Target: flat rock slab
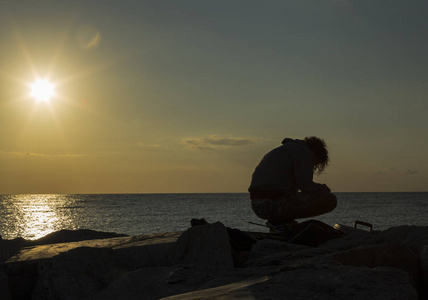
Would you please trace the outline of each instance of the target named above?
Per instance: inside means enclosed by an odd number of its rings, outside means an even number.
[[[222,299],[232,299],[253,300],[255,299],[250,290],[249,287],[255,284],[261,283],[265,282],[269,280],[269,276],[263,276],[261,277],[221,286],[207,289],[199,291],[195,291],[178,295],[176,295],[164,298],[161,298],[161,300],[183,300]]]
[[[171,243],[175,243],[182,232],[171,232],[169,233],[165,233],[145,235],[120,237],[103,239],[81,241],[77,242],[62,243],[25,247],[6,261],[9,263],[27,261],[51,258],[65,252],[67,252],[73,249],[82,247],[120,249],[144,247],[148,245]]]

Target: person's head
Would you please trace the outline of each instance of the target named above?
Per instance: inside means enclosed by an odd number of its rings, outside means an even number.
[[[326,144],[323,139],[321,139],[317,137],[311,136],[313,137],[305,137],[304,141],[305,140],[309,148],[313,154],[314,156],[314,166],[313,168],[315,173],[319,175],[320,174],[324,171],[327,166],[328,166],[329,158],[328,152]]]

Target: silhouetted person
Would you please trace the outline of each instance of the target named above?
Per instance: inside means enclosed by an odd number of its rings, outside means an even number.
[[[313,182],[313,173],[321,174],[328,165],[329,158],[326,144],[322,139],[315,137],[307,137],[303,140],[285,138],[280,146],[267,153],[255,169],[249,189],[252,209],[257,216],[268,221],[268,225],[291,225],[296,223],[295,219],[312,217],[332,211],[337,205],[337,198],[326,185]]]

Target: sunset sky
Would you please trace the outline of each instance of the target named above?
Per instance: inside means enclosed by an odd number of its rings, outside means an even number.
[[[428,191],[428,1],[383,0],[277,1],[226,0],[206,1],[197,0],[169,1],[158,0],[38,1],[13,0],[0,2],[0,194],[31,193],[171,193],[194,192],[246,192],[255,167],[265,153],[279,145],[283,137],[302,138],[315,135],[326,140],[332,160],[325,173],[314,181],[328,184],[334,192],[395,191]],[[54,94],[50,101],[39,101],[31,96],[31,85],[38,79],[45,79],[54,85]]]

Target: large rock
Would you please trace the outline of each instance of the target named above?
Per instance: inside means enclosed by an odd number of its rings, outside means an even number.
[[[18,252],[22,247],[28,246],[30,241],[28,241],[22,238],[16,238],[12,240],[0,240],[0,262],[6,261],[8,259]]]
[[[6,240],[0,239],[0,262],[5,261],[17,253],[23,248],[32,246],[52,244],[62,243],[66,243],[100,239],[105,239],[117,237],[127,237],[123,234],[118,234],[110,232],[103,232],[91,230],[83,229],[77,230],[62,230],[55,232],[49,234],[39,239],[35,240],[27,240],[20,237],[10,240]]]
[[[389,268],[378,268],[372,269],[365,267],[357,267],[326,265],[322,264],[319,266],[310,265],[306,268],[300,268],[280,273],[265,284],[259,284],[251,287],[252,294],[257,298],[262,297],[266,299],[284,299],[284,294],[289,299],[314,299],[318,297],[321,299],[355,299],[376,300],[381,299],[386,300],[401,299],[416,300],[418,296],[415,290],[409,283],[407,274],[400,270]]]
[[[412,226],[405,225],[401,226],[393,227],[379,233],[377,237],[377,244],[382,242],[391,244],[393,243],[406,245],[415,251],[419,252],[423,246],[428,245],[428,226]]]
[[[7,275],[8,284],[3,286],[4,288],[7,287],[7,289],[3,289],[0,293],[4,295],[9,292],[11,299],[31,299],[31,294],[35,287],[37,283],[38,273],[38,261],[24,261],[19,263],[14,263],[1,265],[2,268]]]
[[[307,247],[269,240],[260,240],[253,246],[246,264],[239,268],[233,268],[232,250],[227,230],[221,223],[192,227],[184,233],[157,234],[132,237],[122,237],[35,246],[22,249],[0,267],[0,299],[104,299],[143,299],[148,300],[165,298],[172,299],[324,299],[417,299],[416,285],[421,299],[425,299],[426,291],[415,283],[428,273],[428,246],[427,239],[428,227],[401,226],[381,232],[354,234],[330,241],[317,247]]]
[[[379,268],[371,269],[366,267],[332,266],[323,265],[319,267],[307,265],[300,268],[287,270],[280,270],[267,276],[261,274],[257,276],[240,280],[229,284],[197,290],[164,298],[164,300],[182,300],[235,299],[243,299],[247,300],[260,299],[280,300],[287,299],[319,299],[340,300],[344,299],[387,300],[405,299],[410,300],[418,299],[417,293],[408,282],[408,275],[403,271],[391,268]]]
[[[419,291],[421,295],[421,299],[428,299],[428,245],[426,245],[422,247],[419,255],[420,267],[422,275],[421,274],[420,287],[421,287]]]
[[[128,235],[123,234],[119,234],[112,232],[103,232],[86,229],[70,230],[63,229],[49,234],[43,237],[33,241],[28,241],[29,245],[40,245],[60,243],[65,243],[81,241],[87,240],[104,239],[116,237],[124,237]]]
[[[215,288],[220,288],[227,285],[239,283],[253,277],[266,276],[266,270],[258,268],[220,268],[203,266],[189,265],[187,266],[178,266],[151,268],[144,268],[126,273],[115,281],[106,289],[94,296],[91,300],[114,300],[118,299],[137,300],[155,300],[174,295],[180,295],[199,290],[205,290]],[[213,294],[211,299],[214,299]]]
[[[107,287],[113,281],[124,273],[135,268],[136,263],[132,258],[116,253],[112,249],[94,248],[77,248],[61,254],[48,260],[41,261],[38,266],[38,272],[39,276],[38,281],[32,296],[33,299],[44,299],[48,300],[61,299],[89,299],[94,294]]]
[[[90,300],[111,300],[124,299],[128,300],[139,299],[149,300],[154,299],[159,299],[166,296],[175,294],[175,291],[165,282],[172,269],[168,267],[148,267],[127,272],[110,284],[107,288],[92,296]]]
[[[420,265],[423,276],[423,279],[426,285],[428,285],[428,245],[425,245],[425,246],[421,248],[420,255]]]
[[[158,267],[169,266],[171,263],[170,258],[176,244],[177,238],[181,233],[166,233],[164,234],[152,235],[152,238],[141,239],[137,238],[132,239],[126,243],[111,247],[116,252],[128,256],[136,261],[139,268],[146,267]]]
[[[388,244],[386,245],[377,245],[354,248],[350,250],[332,255],[333,259],[340,262],[345,265],[360,266],[367,266],[371,268],[380,267],[392,267],[401,269],[407,272],[411,282],[417,289],[418,285],[418,281],[420,277],[419,266],[419,261],[418,257],[408,246],[400,244]]]
[[[75,299],[86,299],[109,286],[114,281],[124,274],[141,267],[155,267],[168,264],[171,253],[177,239],[182,232],[146,235],[130,237],[120,237],[43,245],[34,246],[21,249],[18,253],[9,259],[3,266],[8,278],[10,288],[9,292],[13,299]],[[8,293],[4,288],[0,292],[0,296],[3,291]]]
[[[7,260],[8,263],[15,262],[31,261],[51,258],[76,248],[86,247],[93,248],[102,248],[117,249],[118,252],[125,252],[132,256],[138,257],[139,261],[146,260],[145,265],[151,265],[149,261],[153,261],[157,262],[169,256],[172,249],[177,239],[181,234],[181,232],[172,232],[170,233],[165,233],[136,236],[130,237],[130,236],[78,241],[65,243],[60,243],[27,247],[21,249],[14,255]],[[166,246],[161,244],[168,244]]]
[[[160,300],[194,300],[225,299],[223,300],[232,299],[244,299],[251,300],[255,299],[250,288],[254,285],[258,283],[263,283],[267,281],[270,277],[264,276],[257,278],[228,284],[220,286],[197,291],[193,291],[164,298]],[[274,299],[264,297],[263,299]],[[280,299],[284,299],[282,294]]]
[[[311,248],[309,246],[299,245],[295,244],[287,243],[280,241],[268,239],[264,239],[257,242],[251,249],[251,255],[255,256],[255,257],[268,255],[270,254],[287,251],[288,252],[296,252],[302,250]]]
[[[173,251],[171,261],[175,264],[194,265],[220,267],[230,268],[234,266],[231,247],[227,230],[223,224],[219,222],[215,222],[217,223],[195,226],[190,228],[181,235],[178,240]]]
[[[0,271],[0,299],[5,300],[10,300],[12,299],[10,295],[9,286],[9,279],[7,275],[2,271]]]

